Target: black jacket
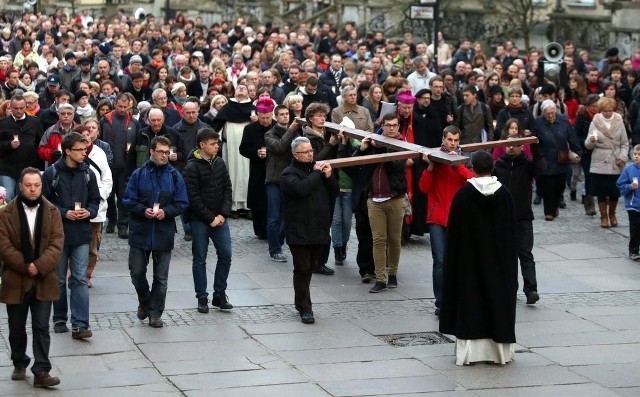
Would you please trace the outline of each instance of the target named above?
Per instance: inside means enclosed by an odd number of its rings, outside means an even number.
[[[495,162],[494,174],[502,184],[511,194],[514,200],[517,220],[534,220],[534,215],[531,207],[532,197],[532,179],[541,173],[546,167],[545,160],[542,158],[536,144],[530,146],[533,155],[533,159],[529,159],[524,152],[512,159],[506,152]]]
[[[150,157],[151,140],[156,136],[166,136],[171,142],[171,146],[177,155],[177,162],[170,162],[175,168],[177,164],[186,162],[187,152],[184,147],[183,142],[178,132],[173,128],[163,125],[158,133],[154,135],[150,127],[146,127],[138,131],[133,146],[134,146],[129,152],[127,158],[129,171],[129,175],[135,169],[141,167]]]
[[[369,197],[373,191],[372,187],[374,171],[379,166],[385,167],[386,169],[389,181],[389,186],[393,197],[397,197],[403,195],[407,192],[407,187],[405,171],[406,160],[398,160],[394,161],[366,165],[362,167],[361,173],[362,171],[361,179],[364,183],[362,187]],[[371,146],[365,151],[361,151],[359,147],[353,156],[371,155],[391,152],[386,148],[374,148]]]
[[[231,212],[232,202],[232,187],[229,174],[224,160],[220,157],[216,156],[210,161],[203,159],[198,150],[194,150],[190,154],[183,173],[190,205],[189,210],[190,219],[200,221],[210,225],[218,214],[228,219]]]
[[[283,211],[287,243],[291,245],[320,245],[329,243],[330,239],[329,233],[332,221],[332,207],[339,192],[338,181],[332,176],[326,179],[323,173],[317,170],[313,170],[313,163],[301,163],[294,160],[291,165],[284,169],[280,184],[283,195]]]
[[[534,117],[530,109],[522,105],[518,110],[509,106],[507,106],[500,110],[496,118],[496,124],[494,136],[494,140],[500,140],[505,123],[511,118],[516,118],[518,121],[522,129],[533,130]]]
[[[24,123],[17,122],[10,116],[0,120],[0,175],[9,176],[13,178],[18,178],[22,169],[30,166],[42,169],[43,164],[37,153],[37,148],[43,135],[43,131],[37,117],[26,116]],[[14,150],[11,146],[11,142],[14,135],[19,135],[20,142],[20,146]]]
[[[265,133],[271,130],[272,126],[264,127],[258,122],[245,125],[239,151],[242,156],[248,158],[250,162],[247,200],[247,204],[250,209],[256,211],[267,211],[267,200],[265,187],[266,171],[266,158],[258,158],[258,149],[266,147],[265,138]]]

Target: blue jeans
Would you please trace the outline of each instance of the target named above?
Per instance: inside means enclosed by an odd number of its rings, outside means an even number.
[[[69,305],[71,310],[71,321],[72,327],[89,327],[89,296],[86,277],[89,257],[89,244],[75,245],[77,246],[64,245],[62,255],[57,266],[57,271],[60,300],[54,301],[53,306],[54,310],[53,319],[54,323],[61,322],[67,322],[67,316]],[[68,284],[70,291],[70,302],[68,307],[67,300],[67,270],[70,269],[70,276]]]
[[[432,280],[435,299],[435,306],[439,308],[441,304],[442,295],[443,273],[443,265],[445,245],[446,228],[440,225],[434,224],[429,224],[430,241],[433,261]]]
[[[283,219],[282,200],[282,194],[279,184],[275,183],[267,183],[265,186],[267,198],[267,238],[270,255],[274,255],[282,252],[282,246],[284,243],[285,231]]]
[[[129,256],[129,266],[130,276],[138,296],[139,305],[147,309],[150,317],[160,317],[164,311],[168,284],[168,276],[171,257],[171,251],[151,251],[140,248],[130,247]],[[150,255],[153,260],[153,282],[150,290],[146,275]]]
[[[349,240],[352,223],[353,212],[352,205],[352,192],[340,192],[339,196],[336,199],[331,228],[331,234],[333,247],[346,247]]]
[[[193,220],[191,221],[192,241],[192,254],[193,256],[192,269],[196,298],[206,298],[208,295],[207,290],[207,279],[206,262],[209,243],[209,238],[213,243],[216,251],[217,259],[213,286],[214,296],[222,294],[226,291],[227,285],[227,281],[231,265],[232,247],[229,225],[227,221],[222,225],[214,228],[204,222]]]
[[[5,187],[7,196],[6,199],[6,203],[7,203],[12,200],[15,196],[15,189],[17,185],[17,181],[15,178],[8,176],[4,175],[0,175],[0,186],[1,186]]]

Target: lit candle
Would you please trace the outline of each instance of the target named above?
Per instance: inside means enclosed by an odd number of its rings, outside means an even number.
[[[156,214],[159,210],[159,208],[160,204],[156,202],[155,204],[154,202],[153,209],[153,213]]]
[[[15,134],[14,136],[13,134],[13,141],[19,141],[19,135]]]
[[[81,203],[82,202],[75,202],[74,204],[74,208],[76,211],[81,209],[82,208]]]
[[[58,144],[57,150],[60,151],[61,151],[61,144]]]

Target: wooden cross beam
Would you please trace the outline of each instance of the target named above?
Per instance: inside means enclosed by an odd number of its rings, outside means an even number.
[[[337,168],[398,160],[419,157],[423,154],[427,154],[430,160],[441,163],[453,165],[461,164],[465,164],[469,161],[469,157],[444,152],[437,148],[429,148],[404,141],[365,131],[339,125],[331,122],[325,121],[324,127],[335,134],[341,130],[349,137],[361,140],[366,137],[370,137],[376,144],[398,151],[393,153],[389,153],[328,160],[333,168]],[[508,146],[537,143],[539,138],[532,136],[530,137],[461,145],[462,150],[468,152]],[[305,119],[296,119],[301,123],[306,124]]]

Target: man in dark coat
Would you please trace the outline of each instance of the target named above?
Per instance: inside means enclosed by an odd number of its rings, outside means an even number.
[[[239,153],[250,160],[249,174],[247,196],[247,206],[251,210],[254,234],[260,239],[267,239],[267,198],[265,186],[267,150],[265,140],[265,133],[271,130],[275,122],[273,119],[273,110],[274,106],[273,101],[269,98],[260,98],[256,106],[258,121],[247,125],[244,129],[242,139],[239,148]]]
[[[293,282],[295,294],[295,306],[300,314],[302,323],[310,324],[315,322],[309,290],[312,273],[322,246],[327,244],[332,219],[331,212],[331,206],[340,191],[337,181],[332,175],[332,167],[327,163],[313,160],[314,153],[309,139],[305,137],[298,137],[293,140],[291,147],[293,158],[292,164],[283,170],[281,184],[283,195],[284,218],[286,229],[286,238],[292,254],[294,267]]]
[[[503,364],[512,360],[514,354],[517,278],[517,224],[513,199],[510,193],[491,174],[493,167],[492,155],[483,151],[477,151],[472,158],[475,177],[459,190],[452,202],[447,231],[443,282],[443,293],[439,331],[456,336],[456,364],[461,365],[479,361],[490,361]]]

